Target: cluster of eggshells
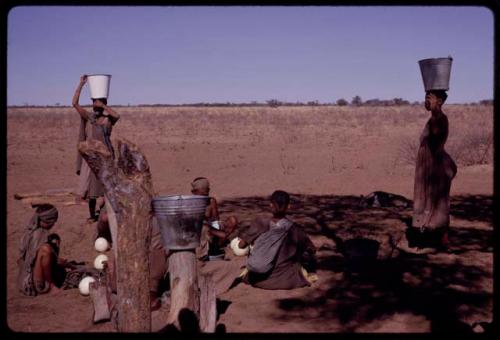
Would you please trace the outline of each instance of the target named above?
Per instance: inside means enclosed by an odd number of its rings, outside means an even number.
[[[79,290],[81,294],[85,296],[89,295],[90,291],[90,283],[96,280],[91,276],[86,276],[80,281],[79,286]],[[96,239],[94,246],[97,251],[103,253],[109,249],[109,243],[104,237],[100,237]],[[104,254],[99,254],[94,261],[94,267],[99,270],[102,270],[104,267],[104,262],[108,261],[108,256]]]

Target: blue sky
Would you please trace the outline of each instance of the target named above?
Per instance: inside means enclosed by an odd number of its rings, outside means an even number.
[[[274,98],[285,101],[307,101],[334,102],[341,97],[350,100],[357,94],[364,100],[373,98],[388,99],[399,97],[412,101],[422,101],[425,94],[417,61],[428,57],[454,57],[449,94],[449,103],[465,103],[493,97],[493,42],[494,19],[492,12],[482,7],[230,7],[57,7],[47,6],[27,7],[13,8],[8,16],[7,69],[7,105],[52,105],[56,103],[69,105],[81,74],[104,73],[112,74],[109,104],[166,104],[208,102],[237,102],[264,101]],[[81,103],[90,104],[88,89],[84,88]]]

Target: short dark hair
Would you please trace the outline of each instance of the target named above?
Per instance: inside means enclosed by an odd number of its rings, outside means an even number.
[[[53,249],[57,256],[59,255],[59,248],[56,243],[55,241],[60,241],[60,237],[58,234],[54,233],[53,233],[48,236],[47,242],[52,249]]]
[[[437,98],[441,99],[443,103],[446,101],[448,95],[447,94],[445,90],[431,90],[428,92],[434,94]]]
[[[195,178],[192,182],[195,182],[202,179],[208,179],[205,177],[199,177]]]
[[[106,105],[107,105],[107,98],[92,98],[92,101],[95,102],[96,100],[100,100],[102,102]]]
[[[51,204],[47,203],[43,203],[41,204],[33,204],[32,207],[35,208],[37,213],[41,213],[52,209],[56,207],[55,206]]]
[[[50,243],[55,240],[61,241],[59,240],[61,240],[59,235],[57,233],[53,233],[48,236],[48,242]]]
[[[275,203],[280,210],[284,209],[289,203],[290,201],[290,195],[286,192],[282,190],[275,190],[271,196],[271,202]]]

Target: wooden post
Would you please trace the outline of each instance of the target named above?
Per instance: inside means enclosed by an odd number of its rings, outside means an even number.
[[[104,144],[96,140],[89,140],[78,144],[79,151],[90,167],[104,185],[106,196],[116,216],[117,228],[117,244],[115,245],[117,254],[116,262],[117,286],[118,332],[151,332],[151,320],[149,286],[149,260],[148,255],[150,239],[150,230],[151,202],[153,191],[151,176],[146,158],[134,144],[125,140],[117,140],[118,157],[116,163]]]
[[[195,251],[194,250],[173,251],[169,257],[170,289],[171,287],[171,300],[170,311],[168,317],[167,324],[172,324],[181,330],[181,326],[179,323],[179,313],[181,310],[186,308],[190,310],[199,318],[199,296],[197,272],[197,265]]]
[[[217,317],[216,300],[215,284],[213,280],[212,275],[199,275],[200,299],[200,331],[207,333],[211,333],[215,332],[216,320]]]

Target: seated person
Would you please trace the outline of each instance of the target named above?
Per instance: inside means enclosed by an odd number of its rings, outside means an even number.
[[[243,281],[255,287],[266,289],[291,289],[310,285],[311,281],[303,266],[309,263],[314,263],[314,256],[316,249],[307,235],[300,227],[285,216],[289,205],[290,197],[288,193],[279,190],[272,193],[270,206],[273,216],[258,216],[251,224],[248,229],[242,230],[239,235],[240,239],[238,246],[242,248],[252,245],[247,262],[247,271],[243,277]]]
[[[50,292],[54,293],[59,291],[57,284],[61,285],[63,278],[60,274],[65,271],[62,268],[66,266],[66,261],[58,257],[60,242],[60,237],[56,234],[49,234],[49,230],[53,228],[58,218],[58,211],[52,204],[42,204],[33,206],[36,210],[30,221],[25,228],[20,249],[20,256],[17,262],[19,266],[18,283],[19,288],[22,293],[29,296],[33,296]]]
[[[220,220],[216,198],[211,197],[205,213],[205,222],[202,231],[201,241],[200,247],[198,252],[198,256],[205,260],[221,258],[225,253],[223,248],[229,243],[229,237],[235,229],[238,223],[236,216],[229,216],[223,223]],[[210,190],[210,185],[208,179],[203,177],[198,177],[191,182],[192,189],[191,191],[193,195],[198,195],[209,196]]]
[[[35,282],[46,282],[52,284],[52,286],[49,290],[53,292],[58,292],[65,281],[67,270],[75,269],[74,261],[70,262],[63,258],[59,257],[61,239],[59,235],[55,233],[53,233],[48,236],[47,242],[40,247],[37,253],[33,275],[35,279]],[[45,285],[47,289],[49,285]]]

